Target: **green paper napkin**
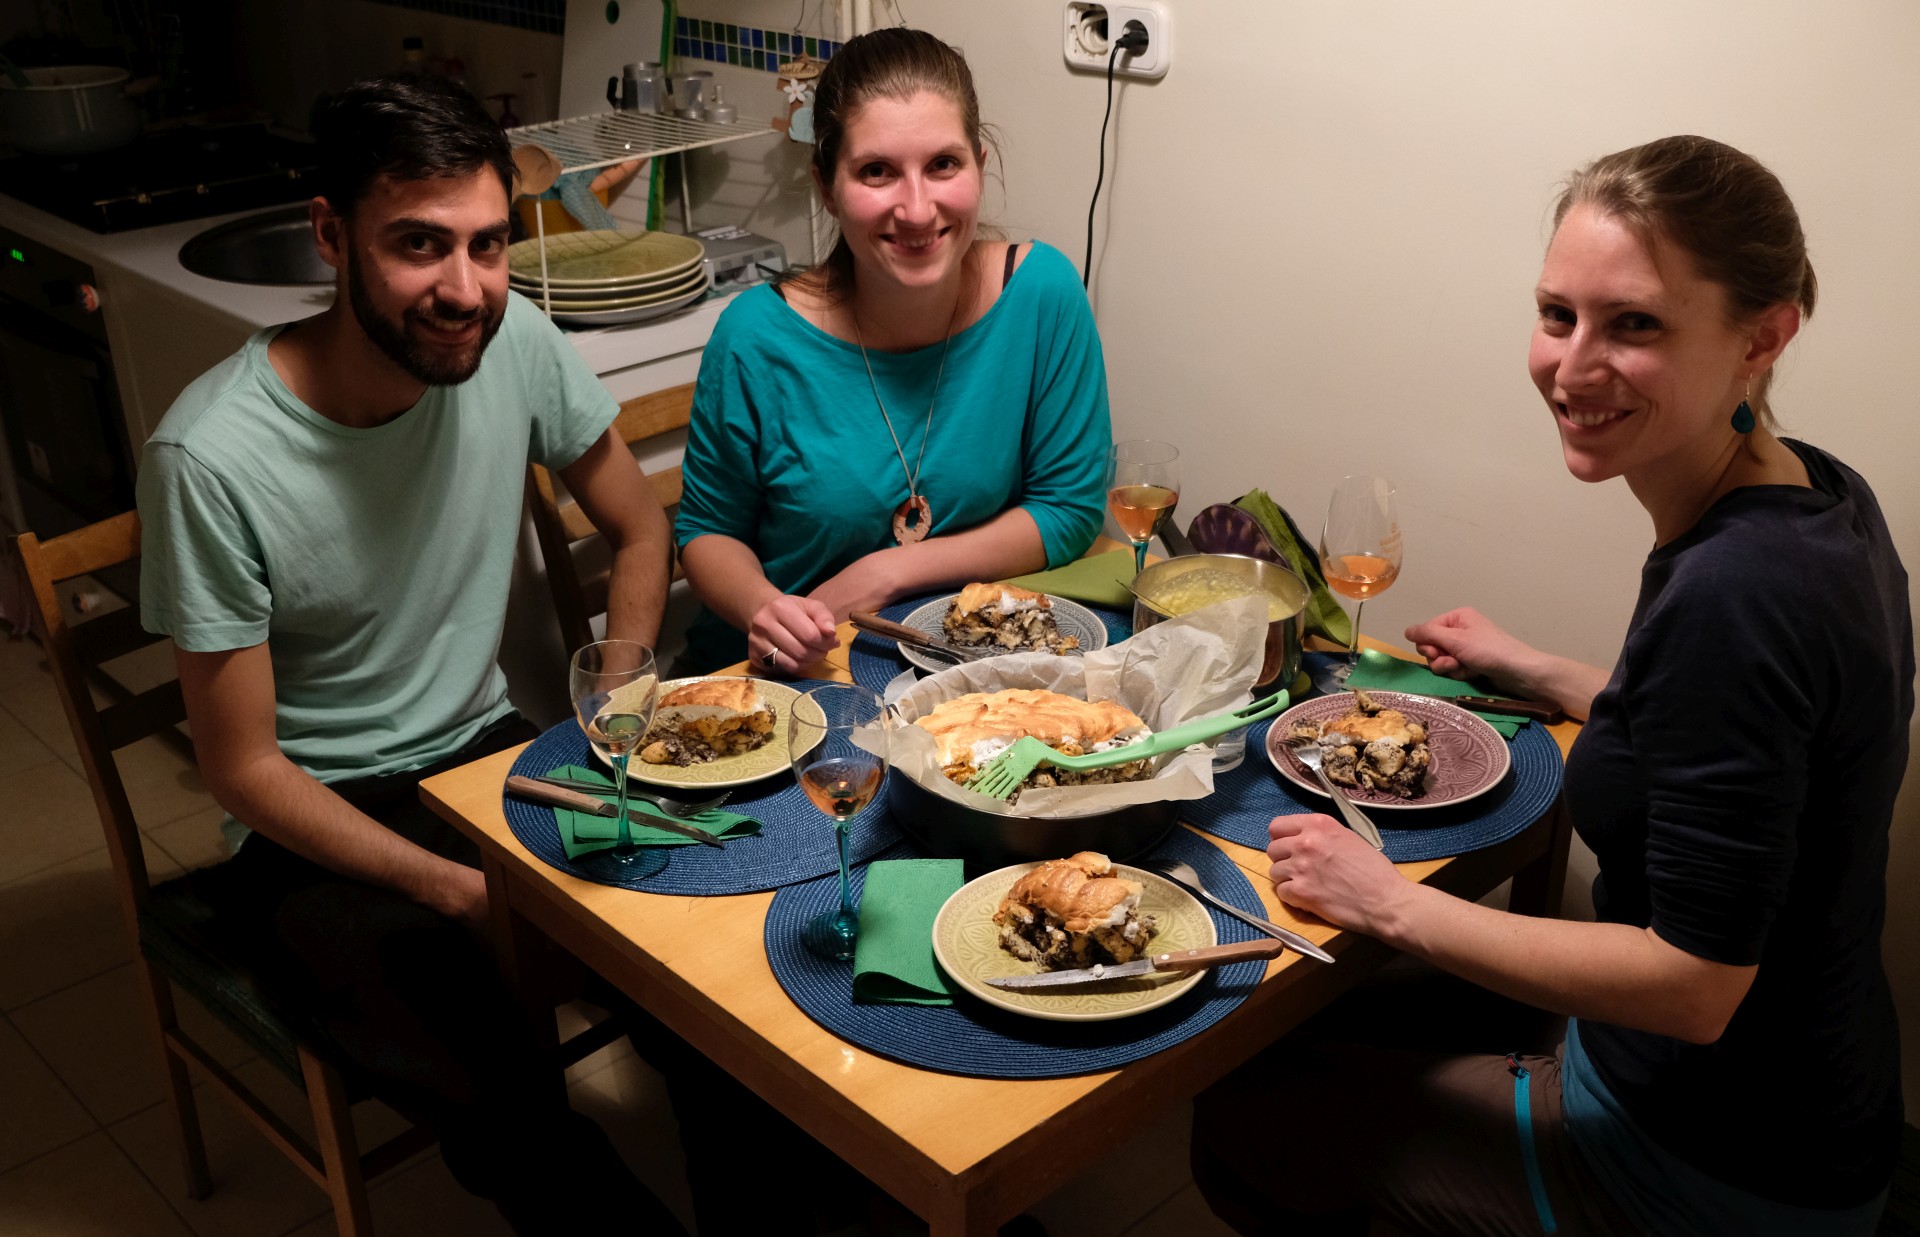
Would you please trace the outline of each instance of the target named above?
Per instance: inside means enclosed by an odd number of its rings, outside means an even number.
[[[630,832],[634,841],[641,846],[683,846],[702,845],[695,840],[666,830],[647,827],[638,818],[649,816],[671,819],[708,831],[725,842],[758,834],[761,826],[757,819],[716,810],[685,818],[670,817],[642,800],[629,799]],[[618,842],[619,825],[616,819],[555,807],[556,824],[568,859],[603,849]],[[614,802],[615,794],[611,779],[596,770],[573,766],[564,766],[550,771],[549,776],[604,783],[607,790],[598,796],[608,803]]]
[[[1134,576],[1134,556],[1132,550],[1119,550],[1080,559],[1061,567],[1012,578],[1003,582],[1022,588],[1113,609],[1130,610],[1134,598],[1127,586]]]
[[[1490,694],[1470,683],[1438,675],[1420,664],[1370,649],[1360,652],[1359,661],[1348,682],[1349,687],[1397,691],[1418,695],[1447,697]],[[1528,724],[1528,718],[1499,714],[1475,714],[1486,721],[1506,739],[1512,740],[1520,728]]]
[[[1329,589],[1316,553],[1308,549],[1310,543],[1289,514],[1264,491],[1256,488],[1233,504],[1252,516],[1275,548],[1287,561],[1297,575],[1310,586],[1310,596],[1306,611],[1306,634],[1317,634],[1344,647],[1352,644],[1352,621]]]
[[[856,1001],[921,1005],[952,1005],[952,991],[934,959],[932,947],[933,922],[942,906],[964,883],[963,864],[957,859],[875,861],[868,866],[860,907],[854,966],[853,994]]]

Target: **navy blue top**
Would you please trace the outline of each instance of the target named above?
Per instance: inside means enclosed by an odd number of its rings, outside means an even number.
[[[1907,578],[1873,494],[1860,476],[1821,450],[1790,440],[1813,485],[1741,487],[1720,499],[1690,532],[1650,554],[1622,655],[1567,763],[1566,789],[1577,832],[1599,857],[1594,904],[1600,920],[1646,927],[1685,952],[1725,964],[1759,966],[1754,983],[1718,1043],[1705,1046],[1583,1019],[1580,1039],[1601,1081],[1650,1139],[1712,1177],[1766,1198],[1807,1207],[1848,1208],[1882,1191],[1890,1178],[1902,1121],[1895,1012],[1880,957],[1890,816],[1907,761],[1915,666]]]

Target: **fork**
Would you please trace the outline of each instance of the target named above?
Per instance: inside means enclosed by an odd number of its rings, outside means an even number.
[[[1257,700],[1228,712],[1192,721],[1109,751],[1069,757],[1032,736],[1023,736],[975,773],[966,784],[969,789],[996,799],[1009,799],[1041,764],[1079,771],[1109,767],[1158,756],[1277,715],[1289,706],[1289,693],[1284,689],[1263,700]]]
[[[1213,894],[1204,887],[1198,874],[1191,866],[1177,859],[1149,859],[1140,861],[1140,865],[1157,872],[1203,899],[1227,914],[1286,945],[1300,954],[1328,963],[1335,962],[1334,956],[1304,937],[1261,918],[1243,911]]]
[[[709,800],[691,803],[654,792],[646,791],[632,784],[630,779],[628,790],[629,798],[639,798],[651,803],[669,815],[685,819],[719,808],[729,800],[732,792],[726,791]],[[544,784],[594,794],[608,794],[614,789],[610,786],[581,779],[547,776],[542,776],[531,779]]]
[[[1348,799],[1324,771],[1322,750],[1316,740],[1304,740],[1292,744],[1292,751],[1295,757],[1315,774],[1349,827],[1377,850],[1384,850],[1384,843],[1376,826],[1359,808]]]

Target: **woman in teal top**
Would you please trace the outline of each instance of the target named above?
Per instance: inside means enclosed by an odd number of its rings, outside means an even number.
[[[1102,354],[1088,304],[1069,261],[1052,248],[976,238],[985,148],[970,73],[958,52],[923,32],[888,28],[853,40],[838,52],[819,81],[814,107],[816,184],[842,235],[825,264],[742,295],[723,314],[702,362],[686,451],[678,536],[689,581],[707,608],[689,634],[688,663],[707,670],[749,656],[757,668],[794,673],[834,646],[836,625],[854,610],[875,610],[903,596],[1060,565],[1081,555],[1100,532],[1110,431]]]

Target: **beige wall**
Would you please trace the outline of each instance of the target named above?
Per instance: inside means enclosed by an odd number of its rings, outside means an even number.
[[[1313,527],[1334,477],[1374,470],[1397,480],[1409,553],[1402,582],[1367,610],[1367,629],[1385,637],[1452,605],[1475,603],[1530,641],[1610,665],[1629,613],[1651,527],[1621,483],[1588,487],[1569,478],[1523,364],[1547,211],[1557,178],[1588,157],[1672,132],[1704,132],[1755,153],[1780,174],[1802,210],[1822,285],[1821,309],[1786,360],[1775,401],[1789,430],[1835,451],[1875,484],[1907,559],[1920,569],[1920,412],[1911,349],[1920,296],[1920,6],[1904,1],[1545,4],[1529,0],[1274,3],[1270,0],[1170,0],[1173,66],[1163,82],[1119,87],[1095,293],[1119,436],[1164,435],[1183,447],[1186,513],[1262,485]],[[1013,235],[1045,238],[1079,262],[1105,84],[1064,68],[1053,0],[916,0],[912,20],[965,47],[978,79],[984,111],[1005,136],[1005,187],[991,205]],[[1887,953],[1911,1043],[1920,1046],[1920,904],[1906,891],[1920,875],[1920,795],[1909,789],[1895,827]],[[760,21],[766,4],[714,0],[695,16]],[[1909,1094],[1920,1109],[1920,1054],[1910,1053]]]

